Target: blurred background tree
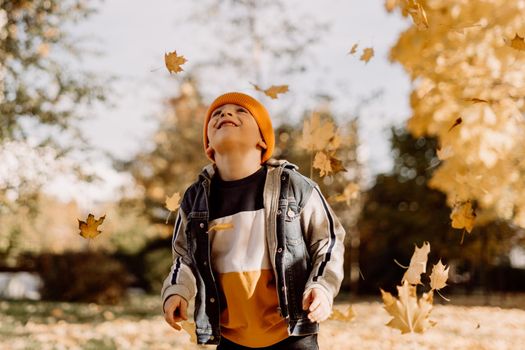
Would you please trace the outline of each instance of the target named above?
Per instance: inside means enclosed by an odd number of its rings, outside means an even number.
[[[436,154],[436,138],[414,137],[402,128],[392,128],[391,137],[392,153],[395,163],[391,173],[377,175],[374,186],[365,193],[364,208],[358,224],[361,235],[360,264],[363,279],[359,284],[359,293],[377,293],[379,288],[394,290],[404,274],[404,269],[397,266],[394,260],[408,267],[416,243],[420,248],[425,240],[432,246],[428,261],[434,264],[441,258],[445,264],[452,264],[449,280],[450,288],[468,286],[470,292],[473,287],[497,288],[490,274],[497,267],[510,267],[508,257],[513,246],[521,235],[520,230],[509,222],[502,221],[490,222],[482,226],[477,227],[465,237],[464,243],[460,244],[462,231],[451,228],[450,212],[446,205],[446,195],[429,187],[428,182],[441,163]]]
[[[80,108],[90,106],[97,102],[107,102],[106,97],[113,77],[102,80],[89,72],[78,69],[71,70],[64,57],[80,61],[83,55],[93,54],[80,45],[86,38],[71,37],[69,27],[95,13],[91,2],[83,0],[33,0],[0,0],[0,160],[7,174],[0,173],[0,215],[16,209],[15,201],[34,206],[38,191],[42,184],[55,173],[65,170],[56,167],[56,160],[64,158],[74,150],[82,152],[88,150],[88,144],[77,123],[87,117]],[[98,177],[84,170],[79,162],[70,160],[61,164],[87,182]]]

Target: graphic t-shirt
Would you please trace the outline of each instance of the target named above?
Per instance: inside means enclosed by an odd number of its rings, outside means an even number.
[[[209,233],[211,248],[212,267],[219,286],[221,298],[221,313],[220,317],[221,335],[234,342],[247,347],[260,347],[272,345],[288,337],[286,321],[277,312],[278,302],[275,277],[271,266],[265,233],[265,221],[263,195],[267,169],[264,164],[258,171],[242,179],[230,181],[221,180],[218,173],[213,175],[210,191],[210,206]]]

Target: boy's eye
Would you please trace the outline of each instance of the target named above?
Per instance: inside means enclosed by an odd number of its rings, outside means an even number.
[[[241,108],[237,109],[237,113],[238,112],[248,113],[247,112],[245,109]]]

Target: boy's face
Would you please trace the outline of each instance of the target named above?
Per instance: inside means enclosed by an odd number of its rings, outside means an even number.
[[[226,104],[216,108],[212,113],[207,128],[207,133],[209,142],[209,146],[207,152],[218,152],[222,154],[226,154],[233,150],[237,151],[241,148],[248,150],[259,147],[266,149],[267,147],[263,140],[258,126],[252,114],[244,107],[234,104]]]

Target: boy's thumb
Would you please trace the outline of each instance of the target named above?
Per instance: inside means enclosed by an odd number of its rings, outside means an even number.
[[[311,295],[312,291],[311,289],[303,296],[302,305],[303,310],[307,310],[310,305],[311,301]]]
[[[180,306],[180,314],[182,319],[187,320],[187,303],[185,301],[181,301]]]

